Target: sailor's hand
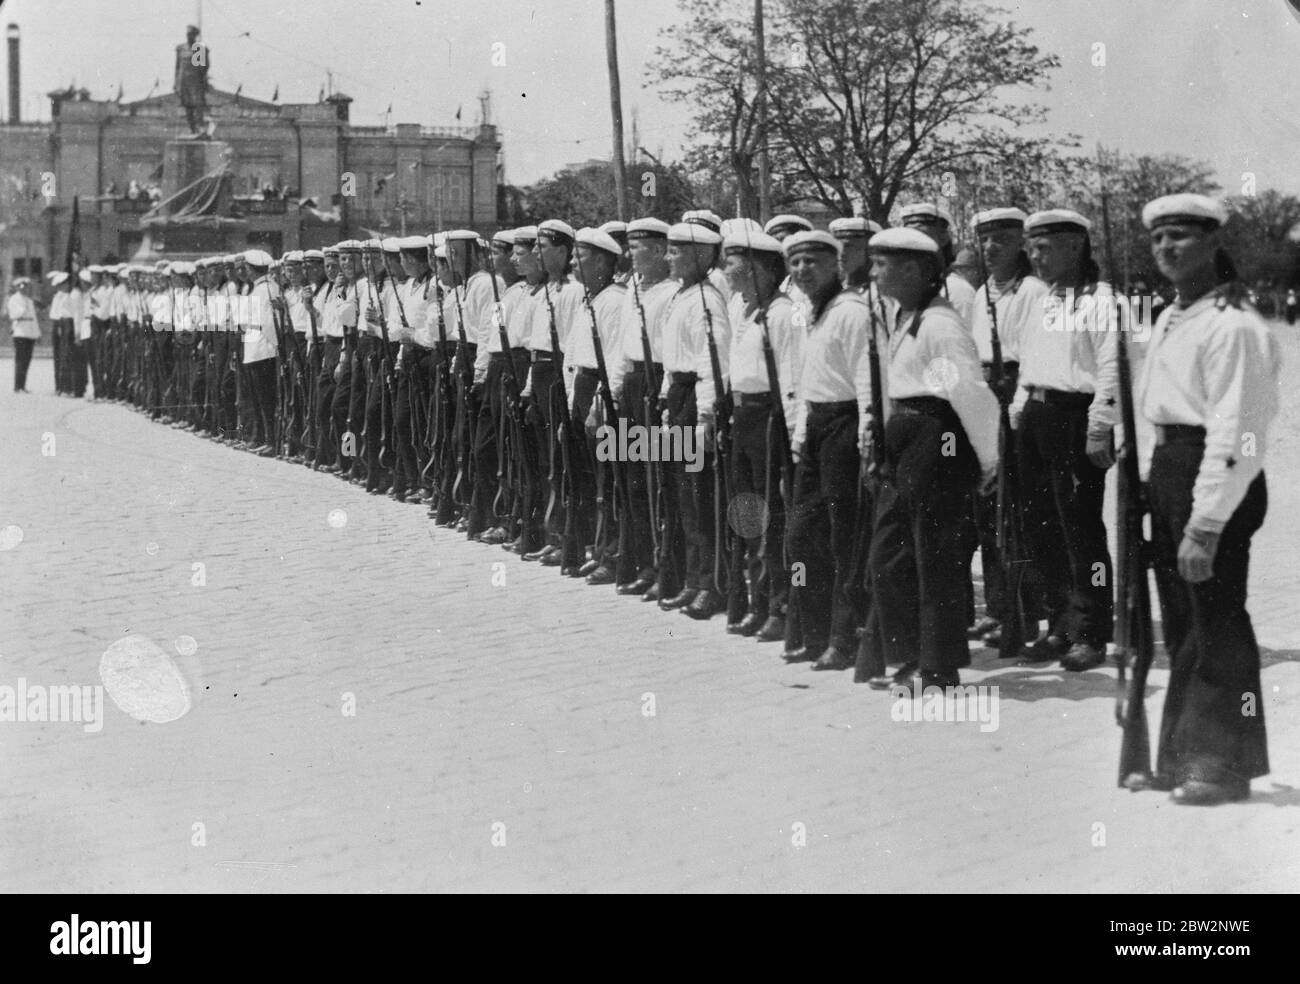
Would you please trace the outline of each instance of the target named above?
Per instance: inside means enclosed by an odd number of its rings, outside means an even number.
[[[1220,534],[1186,528],[1178,550],[1177,559],[1179,575],[1187,582],[1194,584],[1209,580],[1213,575],[1213,566],[1220,538]]]
[[[1095,467],[1104,470],[1109,468],[1115,461],[1115,456],[1113,432],[1108,430],[1104,435],[1089,434],[1086,443],[1086,453],[1089,460]]]
[[[977,491],[981,497],[986,497],[992,494],[996,490],[999,470],[997,462],[991,465],[982,469]]]

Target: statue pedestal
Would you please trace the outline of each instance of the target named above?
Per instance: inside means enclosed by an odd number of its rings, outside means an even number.
[[[178,191],[217,169],[232,157],[230,145],[224,142],[193,139],[168,141],[165,145],[162,184],[161,188],[164,199],[169,198]]]

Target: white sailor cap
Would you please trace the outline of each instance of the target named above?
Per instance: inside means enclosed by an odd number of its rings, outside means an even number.
[[[1023,229],[1028,219],[1028,215],[1021,209],[1014,207],[997,207],[975,213],[971,220],[971,228],[974,230],[1018,227]]]
[[[913,228],[898,227],[883,230],[872,236],[868,243],[869,250],[884,252],[916,252],[934,255],[939,255],[939,245],[929,236]]]
[[[381,240],[377,238],[371,238],[361,242],[361,247],[365,252],[378,253],[382,252],[382,247]]]
[[[104,272],[104,267],[100,265],[96,264],[92,264],[87,267],[88,271],[92,274],[96,274]]]
[[[769,220],[763,227],[763,231],[768,234],[773,234],[782,227],[792,227],[800,230],[813,231],[813,225],[808,219],[792,214],[780,214]]]
[[[561,220],[551,219],[538,224],[538,236],[546,235],[552,237],[562,237],[571,242],[575,240],[575,230],[567,223]]]
[[[399,252],[398,238],[394,237],[386,237],[380,241],[380,248],[382,252],[395,254]]]
[[[324,260],[324,251],[319,249],[310,249],[302,252],[304,261],[315,260]]]
[[[757,233],[762,234],[764,230],[762,226],[754,220],[749,218],[726,219],[721,223],[720,232],[725,240],[733,234],[743,234],[747,229],[750,235]]]
[[[682,215],[680,222],[700,225],[715,232],[721,232],[722,218],[712,211],[705,209],[687,210]]]
[[[79,270],[78,280],[89,283],[92,279],[90,271],[86,269]]]
[[[436,260],[448,260],[447,246],[445,242],[443,244],[431,247],[433,252],[433,255]]]
[[[446,235],[447,240],[451,242],[460,242],[464,241],[471,242],[476,242],[479,238],[478,233],[474,231],[466,229],[458,229],[448,232]]]
[[[1227,210],[1220,202],[1208,196],[1198,194],[1184,193],[1159,197],[1147,203],[1142,210],[1143,225],[1149,230],[1161,225],[1175,223],[1194,223],[1216,227],[1224,225],[1228,218]]]
[[[30,279],[24,276],[18,276],[11,283],[11,287],[15,288],[30,284],[31,283]]]
[[[629,240],[641,238],[667,238],[670,228],[669,224],[660,219],[653,217],[645,217],[632,220],[627,226],[627,236]]]
[[[774,237],[760,231],[754,231],[745,226],[738,229],[733,228],[723,239],[723,253],[741,252],[753,250],[773,253],[779,255],[783,254],[783,244]]]
[[[668,239],[670,243],[695,245],[714,246],[719,245],[722,240],[721,234],[704,224],[685,222],[681,222],[671,226],[668,232]]]
[[[878,223],[861,216],[835,218],[829,225],[829,232],[840,239],[859,238],[866,238],[875,233],[882,231],[882,227]]]
[[[241,257],[237,254],[228,254],[221,257],[220,260],[223,264],[230,265],[236,264]]]
[[[169,261],[159,259],[155,264],[154,269],[158,272],[165,272],[169,269],[170,265]]]
[[[192,276],[195,271],[194,264],[184,261],[178,261],[172,263],[169,271],[171,275],[178,276]]]
[[[440,248],[445,246],[447,239],[447,234],[444,232],[436,232],[431,235],[429,242],[433,248]]]
[[[951,228],[953,224],[951,214],[942,206],[929,202],[920,202],[903,206],[900,213],[900,220],[903,225],[928,224],[935,220],[940,220]]]
[[[600,225],[599,230],[617,239],[619,236],[626,237],[628,230],[628,224],[620,220],[612,220]]]
[[[612,236],[599,229],[587,227],[576,231],[576,243],[605,251],[617,258],[622,255],[622,248]]]
[[[412,236],[401,237],[396,240],[396,244],[399,251],[424,252],[429,248],[430,242],[430,237],[414,235]]]
[[[293,250],[284,254],[282,258],[282,263],[302,263],[305,258],[303,251],[299,250]]]
[[[1057,233],[1088,233],[1091,227],[1089,220],[1074,210],[1061,208],[1035,212],[1028,217],[1025,226],[1026,233],[1030,235],[1043,235]]]
[[[537,226],[529,225],[528,226],[518,227],[513,230],[514,241],[516,245],[525,244],[530,244],[536,241],[538,230]]]
[[[340,255],[345,254],[360,253],[363,249],[363,245],[360,241],[350,239],[342,241],[337,244],[336,248]]]
[[[501,229],[494,233],[491,241],[493,245],[501,245],[509,247],[513,246],[515,242],[515,231],[511,229]]]
[[[805,229],[788,236],[782,243],[782,248],[787,259],[796,251],[802,248],[819,249],[828,249],[838,255],[842,252],[843,246],[840,240],[825,231]]]
[[[55,271],[50,274],[51,285],[58,287],[68,280],[68,276],[66,272],[62,271]]]
[[[242,255],[244,262],[250,266],[262,268],[266,268],[270,266],[273,258],[265,251],[256,249],[251,249],[244,252]]]

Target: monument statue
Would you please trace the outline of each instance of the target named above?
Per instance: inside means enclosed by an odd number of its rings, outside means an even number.
[[[206,94],[210,64],[209,48],[199,40],[199,29],[192,25],[187,28],[187,42],[177,46],[174,87],[185,110],[187,123],[190,127],[192,138],[211,136],[211,125],[206,119]]]

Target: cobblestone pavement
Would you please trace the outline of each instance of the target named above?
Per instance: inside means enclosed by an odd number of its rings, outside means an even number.
[[[889,695],[779,660],[779,647],[726,636],[719,620],[703,624],[576,582],[430,525],[422,509],[370,496],[329,476],[245,454],[151,422],[124,407],[54,398],[50,361],[35,361],[27,397],[7,392],[12,363],[0,359],[0,578],[0,685],[100,685],[104,652],[141,635],[170,655],[192,694],[189,712],[164,724],[133,718],[151,691],[118,683],[97,733],[76,723],[0,722],[0,889],[11,891],[338,892],[455,891],[1026,891],[1145,892],[1293,890],[1300,885],[1300,591],[1300,452],[1300,346],[1286,334],[1285,412],[1271,449],[1269,518],[1256,543],[1251,605],[1267,656],[1263,678],[1273,774],[1256,782],[1250,802],[1206,810],[1173,807],[1165,794],[1118,790],[1113,668],[1072,676],[1057,669],[1004,666],[983,650],[963,679],[1000,687],[997,731],[972,722],[894,722]],[[1154,737],[1167,672],[1156,669],[1149,704]],[[158,656],[155,681],[174,671]]]

